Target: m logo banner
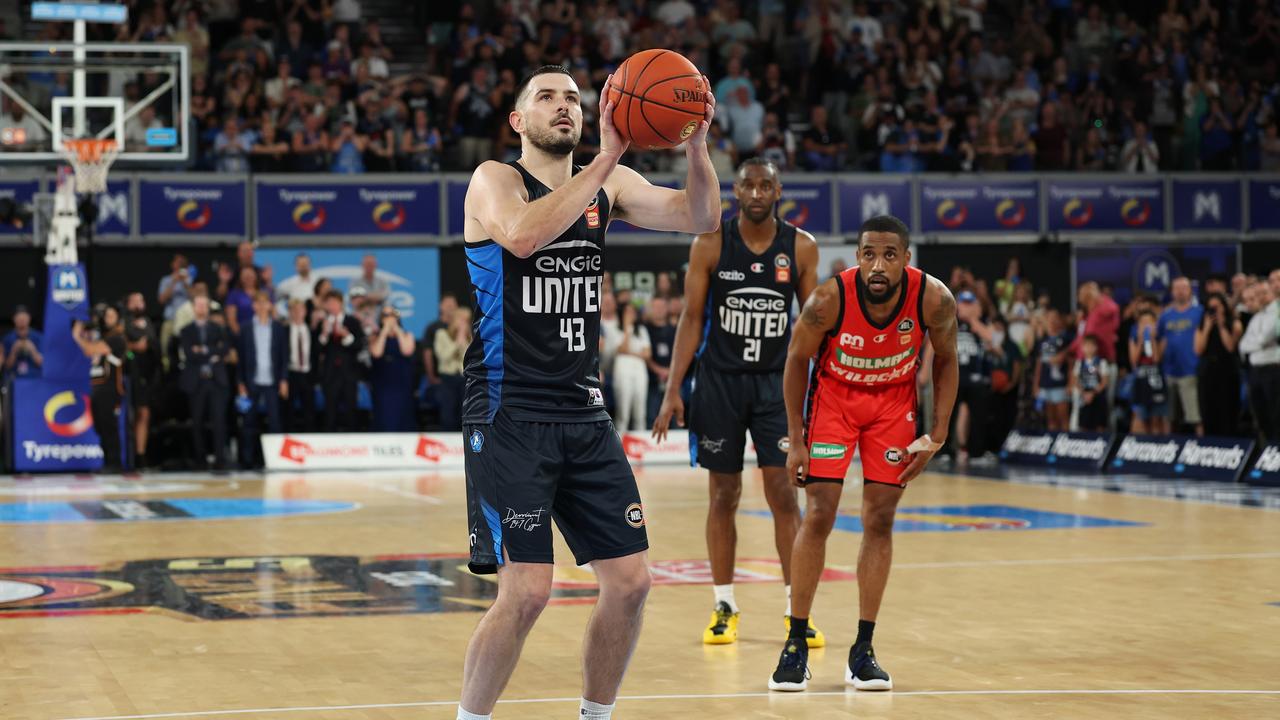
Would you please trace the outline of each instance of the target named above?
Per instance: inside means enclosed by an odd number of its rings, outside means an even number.
[[[126,236],[131,234],[131,215],[132,183],[128,180],[108,180],[106,192],[98,194],[95,198],[98,213],[95,224],[95,236]]]
[[[1239,232],[1243,227],[1243,195],[1240,182],[1233,180],[1190,180],[1174,179],[1172,183],[1173,221],[1173,231],[1178,232],[1210,231]]]
[[[855,235],[863,222],[873,217],[892,214],[910,224],[912,211],[911,185],[909,180],[896,180],[883,176],[873,181],[839,180],[837,189],[840,217],[839,233],[846,235]]]

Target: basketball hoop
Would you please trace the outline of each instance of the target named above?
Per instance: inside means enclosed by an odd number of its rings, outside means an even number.
[[[107,188],[106,182],[109,169],[120,150],[115,139],[80,138],[82,139],[64,139],[63,144],[63,154],[74,170],[76,193],[98,193],[105,192]]]

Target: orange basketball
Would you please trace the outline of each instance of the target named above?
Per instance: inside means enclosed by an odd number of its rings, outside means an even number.
[[[608,88],[608,100],[614,102],[613,123],[618,132],[639,149],[655,149],[672,148],[684,142],[696,129],[699,122],[704,118],[708,89],[703,74],[687,59],[678,53],[663,49],[652,49],[639,52],[629,57],[615,70]]]

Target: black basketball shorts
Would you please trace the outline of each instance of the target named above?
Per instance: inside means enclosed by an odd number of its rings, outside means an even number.
[[[782,390],[782,373],[749,373],[731,374],[699,365],[689,403],[689,436],[691,464],[718,473],[737,473],[742,471],[746,430],[750,431],[756,450],[758,467],[785,467],[789,447],[785,403]]]
[[[477,574],[491,574],[507,562],[553,563],[553,542],[550,524],[553,518],[579,565],[598,560],[625,556],[648,549],[643,510],[635,478],[612,422],[562,423],[517,421],[500,410],[491,424],[464,424],[465,466],[470,542],[470,569]]]

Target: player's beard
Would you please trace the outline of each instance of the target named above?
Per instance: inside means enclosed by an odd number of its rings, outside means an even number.
[[[765,222],[774,212],[775,208],[775,204],[769,204],[762,210],[753,209],[748,206],[742,206],[742,212],[752,223],[761,224]]]
[[[552,156],[563,157],[571,154],[578,146],[581,136],[581,130],[575,125],[574,130],[567,136],[554,127],[537,128],[532,126],[526,129],[526,135],[532,145],[539,150]],[[558,122],[559,118],[552,122]]]
[[[893,297],[902,283],[900,279],[898,283],[888,283],[886,289],[882,292],[876,292],[872,290],[869,283],[864,283],[867,299],[874,304],[881,304],[886,302]]]

